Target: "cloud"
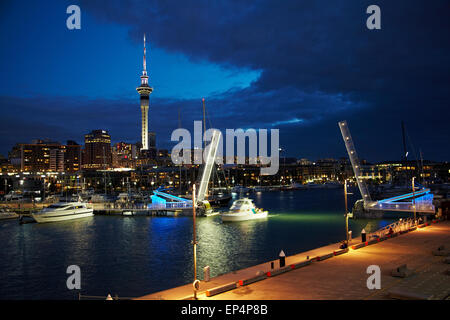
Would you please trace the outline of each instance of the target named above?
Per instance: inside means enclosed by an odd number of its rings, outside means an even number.
[[[366,27],[366,8],[373,3],[369,1],[227,1],[221,2],[202,0],[182,1],[171,0],[151,1],[81,1],[80,7],[98,20],[129,26],[129,37],[137,43],[141,43],[142,33],[146,33],[153,46],[185,56],[192,61],[209,62],[226,67],[259,71],[261,76],[250,85],[207,97],[207,109],[212,126],[223,128],[262,128],[277,124],[280,128],[280,140],[290,155],[314,157],[346,155],[336,122],[347,118],[361,157],[374,161],[400,158],[401,152],[400,122],[404,120],[416,150],[422,149],[425,159],[449,160],[450,150],[441,147],[449,142],[448,120],[449,116],[450,58],[449,41],[450,25],[448,1],[378,1],[382,17],[382,30],[369,31]],[[79,119],[83,131],[95,125],[109,127],[126,139],[139,138],[139,113],[135,113],[138,103],[137,99],[112,102],[96,100],[79,109],[91,117],[91,122]],[[168,142],[169,132],[178,126],[178,108],[180,108],[183,126],[201,118],[201,102],[194,99],[165,99],[151,99],[150,120],[162,141]],[[55,122],[46,124],[56,126],[61,133],[74,131]],[[286,123],[295,119],[304,120],[296,123]],[[108,110],[102,113],[99,106]]]
[[[366,8],[372,3],[368,1],[341,1],[337,2],[319,1],[231,1],[224,2],[164,0],[147,2],[134,1],[125,3],[121,1],[85,1],[81,4],[99,18],[130,26],[130,36],[138,42],[143,32],[147,32],[155,45],[170,51],[181,53],[193,60],[205,60],[220,64],[261,70],[261,77],[249,88],[223,95],[214,114],[219,120],[233,118],[236,126],[254,127],[258,124],[283,122],[287,119],[304,119],[300,126],[291,125],[284,132],[297,136],[299,132],[315,133],[327,145],[333,144],[339,136],[334,121],[348,119],[360,136],[366,138],[366,146],[383,140],[384,149],[376,152],[367,150],[367,155],[375,159],[386,157],[399,157],[398,144],[392,141],[391,136],[398,133],[401,120],[405,120],[411,132],[422,132],[414,136],[415,143],[428,151],[430,157],[442,159],[450,156],[449,151],[441,150],[435,141],[449,141],[446,119],[449,115],[450,56],[449,41],[450,22],[448,15],[450,4],[446,1],[377,1],[382,13],[382,30],[370,31],[366,28]],[[294,149],[296,139],[286,137],[286,142]],[[322,153],[318,147],[310,146],[315,151]]]

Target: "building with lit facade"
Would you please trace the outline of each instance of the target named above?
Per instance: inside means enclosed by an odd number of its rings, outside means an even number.
[[[112,166],[115,168],[136,168],[136,163],[138,156],[138,146],[135,144],[120,142],[113,145],[112,150]]]
[[[103,130],[94,130],[85,136],[85,143],[83,153],[83,157],[82,168],[85,170],[108,169],[112,166],[111,142],[111,138],[107,131]]]
[[[60,143],[56,142],[41,140],[33,140],[31,144],[19,144],[20,150],[20,170],[24,172],[46,172],[52,170],[51,165],[51,155],[55,156],[55,150],[60,150],[62,146]]]
[[[57,142],[46,140],[33,140],[32,143],[19,143],[15,145],[9,153],[9,164],[8,167],[10,172],[12,170],[26,172],[75,172],[80,170],[81,164],[81,146],[72,141],[68,141],[66,146]]]
[[[64,147],[64,171],[67,172],[76,172],[81,170],[82,156],[82,146],[78,144],[74,141],[69,140],[67,143]]]

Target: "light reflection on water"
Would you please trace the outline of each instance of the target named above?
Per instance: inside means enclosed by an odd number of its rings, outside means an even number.
[[[66,267],[75,264],[80,266],[82,274],[82,294],[95,295],[117,294],[121,296],[138,296],[191,282],[193,277],[192,241],[192,217],[140,217],[96,216],[88,218],[58,223],[18,225],[17,221],[0,221],[0,299],[74,299],[78,293],[66,289]],[[219,216],[197,219],[198,241],[198,275],[201,279],[203,266],[209,265],[213,276],[275,259],[282,248],[289,255],[340,241],[344,238],[345,226],[342,190],[315,190],[258,193],[253,196],[256,205],[270,211],[268,219],[230,223],[222,223]],[[390,222],[386,220],[350,220],[350,228],[357,237],[363,228],[370,232]],[[357,195],[350,199],[350,205],[356,200]]]

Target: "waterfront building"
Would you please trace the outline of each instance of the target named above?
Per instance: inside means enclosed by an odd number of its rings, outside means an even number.
[[[149,101],[149,97],[153,90],[153,88],[149,86],[148,81],[149,78],[147,74],[146,65],[146,60],[145,33],[144,35],[144,46],[143,65],[143,69],[141,77],[141,85],[136,89],[140,95],[141,117],[141,132],[142,146],[142,150],[148,150],[149,148],[148,119]]]
[[[44,172],[52,170],[51,166],[51,153],[55,152],[51,150],[58,150],[62,148],[61,143],[47,140],[33,140],[31,144],[20,144],[20,170],[26,172]]]
[[[312,162],[305,158],[300,158],[302,159],[297,160],[297,163],[301,165],[311,165],[312,163]]]
[[[85,145],[83,153],[83,164],[82,166],[84,170],[101,169],[106,169],[112,167],[111,144],[111,138],[107,131],[103,130],[94,130],[90,133],[85,135]]]
[[[136,161],[138,157],[138,150],[136,145],[130,143],[120,142],[115,144],[112,148],[112,166],[115,168],[136,168]]]
[[[8,159],[10,163],[16,171],[20,171],[21,167],[21,143],[16,143],[8,153]]]
[[[67,145],[63,145],[58,142],[47,140],[39,140],[37,139],[32,141],[32,143],[19,143],[15,145],[9,153],[8,172],[16,171],[31,172],[65,172],[63,171],[74,172],[80,170],[81,162],[81,146],[72,141],[68,141]]]
[[[64,171],[67,172],[76,172],[80,170],[81,170],[81,164],[82,156],[81,145],[77,144],[75,141],[69,140],[65,146],[63,146],[64,154]]]
[[[11,164],[9,160],[2,155],[0,155],[0,172],[12,172],[14,171],[14,167]]]
[[[60,148],[52,148],[50,151],[50,165],[49,170],[53,172],[63,172],[64,170],[64,151],[61,145]]]

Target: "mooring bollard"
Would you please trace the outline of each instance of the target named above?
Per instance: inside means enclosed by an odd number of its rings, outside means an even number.
[[[364,228],[361,233],[361,240],[362,242],[366,242],[367,241],[366,238],[366,232]]]
[[[210,268],[211,267],[207,266],[205,267],[204,268],[204,281],[206,282],[210,281]]]
[[[285,254],[283,250],[282,249],[279,255],[280,267],[281,268],[285,266]]]

